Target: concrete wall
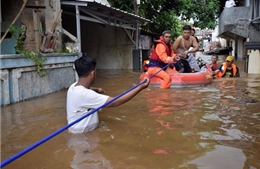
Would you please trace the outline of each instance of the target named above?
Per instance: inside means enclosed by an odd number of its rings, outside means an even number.
[[[246,31],[247,27],[243,27],[244,25],[244,21],[249,21],[249,18],[251,18],[251,12],[252,8],[250,7],[234,7],[232,8],[225,8],[222,12],[219,19],[219,34],[223,34],[221,33],[228,31],[226,30],[227,28],[229,32],[230,31],[239,35],[247,36],[244,34],[246,34],[245,29]],[[246,24],[245,26],[247,26]]]
[[[237,54],[238,58],[244,58],[245,57],[244,48],[244,39],[242,38],[238,38],[237,43]]]
[[[250,42],[260,42],[260,37],[259,24],[251,22],[253,20],[259,17],[259,0],[251,0],[249,1],[247,0],[243,2],[245,6],[239,7],[225,8],[222,12],[219,18],[219,36],[233,42],[232,46],[233,48],[232,55],[237,57],[242,58],[246,57],[247,58],[246,60],[248,64],[246,67],[246,72],[256,74],[260,74],[259,68],[260,66],[260,59],[259,61],[260,55],[258,49],[254,50],[250,50],[246,51],[245,45],[245,41]],[[247,57],[246,53],[248,54]]]
[[[58,91],[62,89],[67,88],[74,82],[76,81],[76,76],[75,72],[73,68],[73,63],[78,56],[74,54],[53,54],[49,55],[43,55],[48,59],[44,64],[44,69],[46,70],[47,76],[45,77],[41,77],[37,74],[36,69],[32,60],[26,58],[22,55],[0,55],[1,63],[0,77],[1,81],[1,106],[17,102],[47,94]]]
[[[124,29],[110,26],[106,25],[101,25],[88,22],[83,22],[82,25],[83,32],[82,33],[82,39],[85,39],[82,42],[82,51],[86,52],[91,56],[95,58],[97,62],[97,69],[132,69],[132,43],[126,33]]]
[[[129,37],[128,37],[125,29],[114,27],[108,25],[98,24],[81,20],[81,34],[82,48],[82,52],[86,52],[88,55],[96,59],[97,63],[97,69],[133,69],[132,57],[132,53],[135,46],[134,45]],[[64,30],[65,29],[71,33],[76,37],[76,28],[75,17],[67,15],[63,15],[62,22]],[[131,34],[131,32],[128,33]]]
[[[43,57],[47,57],[47,62],[43,65],[47,73],[47,76],[42,78],[37,74],[36,69],[32,60],[28,59],[21,55],[0,55],[1,61],[0,77],[1,81],[1,86],[0,90],[1,98],[0,102],[1,106],[21,101],[51,93],[69,87],[71,83],[75,82],[77,77],[73,68],[73,63],[78,56],[75,54],[47,54]],[[126,30],[132,36],[132,32],[124,29],[85,21],[81,21],[81,26],[82,52],[86,52],[90,56],[96,59],[98,69],[133,69],[133,50],[135,46],[127,34]],[[60,9],[60,0],[38,0],[38,4],[41,6],[45,6],[45,9],[40,9],[40,20],[43,25],[43,31],[50,32],[51,28]],[[35,49],[35,32],[40,30],[35,30],[33,20],[33,8],[25,8],[18,19],[19,22],[27,27],[26,33],[26,37],[24,45],[25,49]],[[6,1],[1,1],[1,15],[4,22],[12,22],[22,5],[24,1],[11,0]],[[62,32],[61,21],[64,28],[75,36],[76,36],[76,21],[75,17],[62,14],[62,19],[59,18],[56,29],[57,33]],[[28,0],[26,5],[33,6],[35,5],[35,0]],[[63,41],[57,37],[58,43]]]
[[[252,42],[259,42],[260,40],[260,29],[256,29],[253,25],[250,25],[249,28],[248,33],[249,31],[249,35],[248,38],[249,36],[249,41]]]
[[[251,24],[249,24],[252,18],[252,10],[256,11],[257,10],[255,6],[243,6],[241,7],[225,8],[222,12],[219,18],[219,35],[223,34],[225,36],[229,37],[229,38],[237,40],[236,38],[240,37],[249,38],[249,41],[252,42],[260,41],[260,32],[258,27],[258,29],[254,26]],[[257,2],[258,1],[254,2],[257,3]]]

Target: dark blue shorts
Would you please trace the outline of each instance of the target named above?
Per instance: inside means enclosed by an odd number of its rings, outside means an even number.
[[[174,64],[176,70],[178,71],[183,68],[184,68],[184,73],[190,73],[191,71],[191,69],[187,60],[183,59],[180,59],[179,61]]]
[[[178,71],[183,68],[184,68],[184,67],[181,60],[177,61],[174,65],[176,70]]]

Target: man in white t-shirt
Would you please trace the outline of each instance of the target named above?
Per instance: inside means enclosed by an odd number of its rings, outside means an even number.
[[[67,94],[67,118],[68,124],[74,122],[90,112],[94,109],[98,108],[114,98],[104,95],[104,90],[101,88],[95,88],[90,86],[95,82],[96,70],[96,61],[90,57],[84,55],[75,61],[75,68],[79,78],[78,82],[72,84],[69,88]],[[72,133],[80,133],[90,131],[96,128],[99,122],[98,113],[94,112],[73,125],[68,129]],[[142,90],[148,87],[149,83],[149,79],[146,79],[146,82],[125,94],[104,107],[115,107],[125,103],[131,99],[136,95]]]
[[[227,0],[225,3],[225,8],[230,8],[236,6],[236,5],[234,1],[235,0]]]

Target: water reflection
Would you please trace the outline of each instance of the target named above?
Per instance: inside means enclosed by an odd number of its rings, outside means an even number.
[[[4,168],[25,168],[29,169],[42,168],[110,168],[116,169],[127,168],[150,168],[161,169],[184,168],[223,168],[250,169],[259,168],[260,150],[260,75],[248,75],[241,72],[241,78],[231,79],[215,79],[212,84],[201,87],[162,90],[154,87],[150,87],[142,92],[129,102],[116,108],[104,109],[99,114],[101,123],[100,127],[92,132],[78,135],[71,135],[66,131]],[[1,158],[5,159],[10,156],[58,129],[66,124],[65,104],[66,100],[66,91],[62,91],[47,96],[7,106],[1,109]],[[138,83],[140,73],[120,70],[99,70],[95,86],[102,86],[106,91],[108,95],[115,96]],[[240,69],[243,62],[236,61]]]
[[[78,134],[71,134],[70,138],[68,140],[68,148],[72,149],[75,153],[75,154],[72,161],[71,162],[71,168],[76,169],[96,168],[97,169],[110,169],[110,162],[105,158],[104,157],[101,152],[94,150],[98,147],[99,141],[99,137],[97,133],[95,132],[88,132],[90,133]]]
[[[174,130],[180,128],[184,128],[186,129],[193,128],[196,122],[196,117],[193,113],[193,112],[195,105],[200,101],[194,98],[196,98],[196,93],[194,92],[182,93],[182,96],[179,91],[180,90],[170,90],[172,91],[163,90],[159,91],[158,89],[153,89],[146,95],[145,99],[147,102],[147,106],[149,115],[154,117],[156,122],[157,122],[161,125],[157,128],[157,134],[159,135],[163,134],[165,130]],[[183,114],[175,114],[178,112],[183,112],[181,111],[185,109],[189,109],[190,111]],[[182,98],[190,98],[187,100]]]
[[[246,157],[241,149],[234,148],[225,146],[218,145],[214,147],[214,150],[206,153],[203,156],[190,161],[185,165],[189,167],[191,167],[192,166],[196,168],[203,169],[217,169],[230,168],[228,169],[235,168],[233,169],[245,168],[242,166],[246,166],[248,168],[246,165],[245,160],[246,162]]]

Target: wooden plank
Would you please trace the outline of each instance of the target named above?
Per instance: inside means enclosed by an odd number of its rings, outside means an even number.
[[[33,17],[34,29],[35,37],[36,51],[38,51],[39,53],[40,48],[41,36],[39,32],[40,22],[39,12],[41,12],[37,9],[33,9]],[[38,1],[35,1],[36,6],[38,5]]]
[[[12,21],[11,25],[13,25],[16,21],[20,15],[24,8],[28,0],[24,0],[24,2],[19,12],[16,16],[14,20]],[[1,38],[0,43],[1,44],[4,39],[9,31],[9,28],[8,28],[5,33]]]
[[[43,41],[44,43],[41,49],[43,52],[46,48],[51,47],[52,43],[51,41],[53,37],[54,36],[45,36]],[[56,18],[53,24],[51,29],[51,33],[55,33],[54,32],[58,23],[58,21],[60,18],[62,11],[62,10],[61,8],[57,16],[56,17]]]
[[[26,8],[41,9],[45,9],[46,7],[45,6],[31,5],[26,5]]]

